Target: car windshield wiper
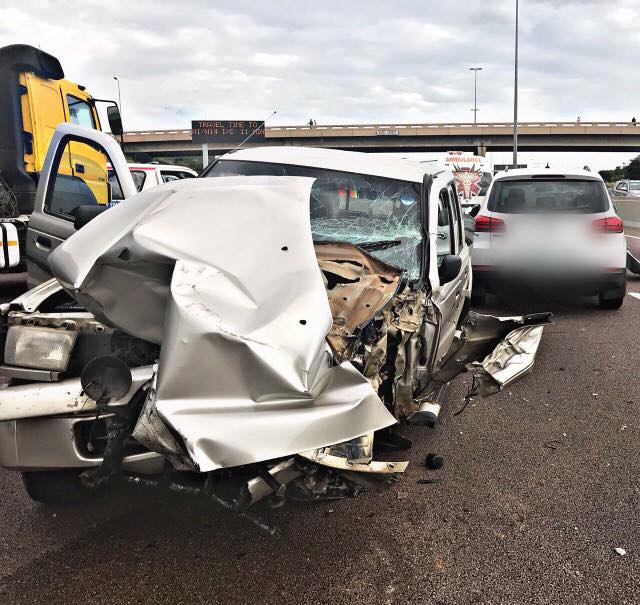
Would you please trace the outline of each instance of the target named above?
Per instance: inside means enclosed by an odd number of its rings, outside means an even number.
[[[394,240],[384,240],[371,242],[367,242],[359,244],[357,244],[359,247],[367,251],[381,250],[394,247],[401,244],[401,240],[396,239]]]

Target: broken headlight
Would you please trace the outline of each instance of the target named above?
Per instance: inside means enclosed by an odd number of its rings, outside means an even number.
[[[66,371],[72,349],[76,339],[77,333],[58,329],[32,326],[12,326],[8,329],[5,346],[4,362],[9,365],[39,369],[43,369],[55,371]]]

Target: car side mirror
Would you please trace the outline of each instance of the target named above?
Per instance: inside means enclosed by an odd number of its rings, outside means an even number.
[[[83,206],[79,206],[73,210],[74,222],[74,227],[77,231],[87,224],[97,216],[107,209],[107,205],[87,205]]]
[[[443,285],[452,281],[458,276],[462,267],[462,260],[460,256],[450,254],[443,257],[442,261],[438,269],[440,284]]]
[[[107,107],[107,116],[111,132],[113,135],[120,136],[123,134],[123,130],[121,116],[119,109],[116,105],[111,105]]]
[[[479,204],[474,204],[468,213],[470,216],[475,217],[478,213],[480,211],[481,205]]]

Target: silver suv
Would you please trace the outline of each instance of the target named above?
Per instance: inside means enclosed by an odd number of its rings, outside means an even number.
[[[624,180],[617,181],[612,191],[614,196],[623,197],[640,197],[640,180],[631,180],[628,179]]]

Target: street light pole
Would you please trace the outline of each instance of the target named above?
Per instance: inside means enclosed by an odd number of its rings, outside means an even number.
[[[120,110],[121,115],[122,117],[122,110],[121,95],[120,82],[118,77],[113,75],[113,79],[116,80],[117,84],[118,92],[118,102]]]
[[[474,107],[472,110],[474,113],[474,125],[477,124],[477,110],[478,112],[477,103],[477,72],[484,69],[481,67],[472,67],[468,69],[474,72]]]
[[[518,164],[518,46],[519,42],[518,38],[519,18],[519,0],[516,0],[515,31],[515,49],[514,72],[514,110],[513,133],[513,168],[516,168]]]
[[[122,121],[122,109],[121,96],[120,81],[118,77],[113,75],[113,79],[116,80],[118,89],[118,103],[120,114],[120,118]],[[121,137],[121,147],[123,154],[125,153],[124,140],[124,132],[122,132]]]

